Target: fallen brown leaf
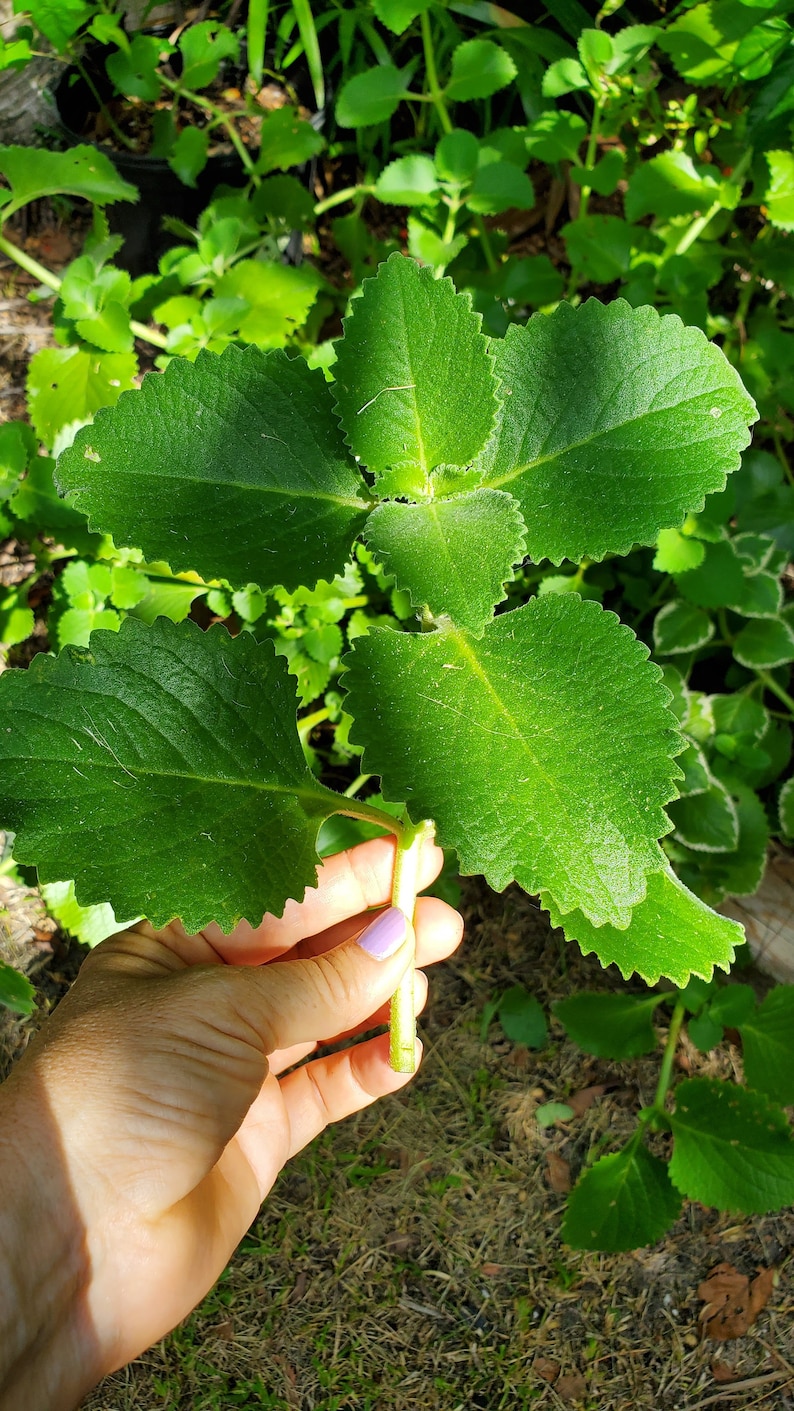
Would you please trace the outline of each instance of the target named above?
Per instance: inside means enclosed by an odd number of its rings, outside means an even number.
[[[704,1336],[714,1340],[727,1341],[744,1335],[767,1303],[774,1287],[775,1273],[774,1269],[761,1269],[752,1281],[729,1263],[720,1263],[698,1287],[697,1295],[705,1304],[697,1319],[702,1325]]]
[[[735,1368],[726,1363],[716,1359],[710,1363],[712,1375],[717,1383],[728,1383],[736,1380],[737,1375]]]
[[[565,1099],[566,1104],[571,1107],[576,1117],[581,1117],[587,1111],[594,1101],[607,1091],[607,1085],[602,1083],[583,1088]]]
[[[487,1277],[496,1277],[501,1274],[503,1266],[497,1263],[487,1262],[481,1266],[481,1273]]]
[[[546,1174],[549,1186],[555,1194],[563,1195],[569,1193],[571,1189],[570,1168],[568,1162],[556,1152],[550,1150],[545,1153],[547,1168]]]
[[[559,1377],[555,1384],[555,1390],[562,1399],[571,1401],[584,1399],[587,1393],[587,1386],[583,1373],[577,1372]]]
[[[561,1369],[559,1362],[538,1355],[534,1360],[533,1367],[534,1372],[543,1380],[550,1383],[555,1381]]]

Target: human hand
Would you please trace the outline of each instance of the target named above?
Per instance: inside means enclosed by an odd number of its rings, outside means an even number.
[[[387,1034],[292,1069],[322,1044],[386,1022],[389,998],[413,958],[401,912],[388,911],[355,942],[372,918],[363,913],[388,901],[394,853],[393,839],[379,838],[324,862],[316,889],[255,929],[244,923],[228,938],[213,927],[189,937],[177,923],[158,933],[144,923],[103,943],[87,959],[75,984],[0,1093],[0,1114],[6,1155],[0,1166],[0,1256],[33,1258],[32,1287],[39,1299],[48,1270],[56,1305],[48,1352],[33,1375],[26,1366],[24,1335],[6,1340],[0,1291],[0,1407],[70,1408],[91,1385],[159,1339],[195,1306],[224,1268],[285,1162],[328,1125],[404,1085],[410,1079],[389,1069]],[[436,898],[420,898],[416,918],[416,964],[424,965],[449,956],[460,940],[463,925],[457,913]],[[444,855],[429,843],[423,853],[419,886],[426,887],[439,872]],[[69,1255],[60,1254],[43,1231],[46,1218],[60,1225]],[[426,999],[426,978],[416,972],[417,1010]],[[379,939],[389,942],[384,959],[372,956]],[[25,1279],[17,1277],[17,1300],[26,1298]]]

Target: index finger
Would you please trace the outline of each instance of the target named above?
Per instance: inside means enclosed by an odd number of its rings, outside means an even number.
[[[258,965],[290,949],[300,940],[320,933],[350,917],[387,903],[391,893],[396,844],[394,836],[373,839],[324,860],[318,868],[318,886],[307,888],[302,901],[288,901],[281,919],[267,914],[256,928],[244,921],[227,937],[214,922],[201,933],[226,962],[238,965]],[[424,889],[439,875],[444,861],[443,850],[429,840],[424,846],[419,865],[418,891]]]

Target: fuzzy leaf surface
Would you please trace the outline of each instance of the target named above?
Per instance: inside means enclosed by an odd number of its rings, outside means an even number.
[[[754,1012],[741,1023],[745,1080],[749,1086],[786,1105],[794,1103],[794,993],[794,985],[779,985],[772,990]]]
[[[681,1198],[671,1183],[665,1163],[653,1155],[644,1146],[630,1144],[622,1151],[602,1157],[581,1178],[571,1194],[562,1227],[562,1237],[572,1248],[613,1252],[638,1248],[658,1241],[680,1213]]]
[[[646,898],[634,910],[627,928],[621,930],[612,925],[594,926],[579,911],[563,917],[545,894],[541,896],[542,905],[549,910],[552,924],[563,926],[567,940],[575,940],[584,954],[596,953],[603,967],[615,962],[626,979],[635,971],[649,984],[655,984],[663,976],[683,986],[692,974],[709,978],[715,966],[727,971],[734,958],[735,947],[744,942],[744,932],[739,924],[715,913],[669,870],[649,874]]]
[[[147,377],[140,390],[120,400],[118,406],[80,434],[58,463],[58,484],[73,505],[88,515],[91,526],[112,534],[116,543],[140,547],[148,559],[165,559],[175,571],[192,569],[207,577],[224,577],[234,584],[282,585],[288,589],[332,577],[344,567],[352,541],[367,513],[363,484],[343,446],[323,373],[281,353],[229,347],[221,356],[202,352],[194,364],[174,359],[164,374]]]
[[[456,293],[450,280],[435,280],[432,271],[396,253],[381,266],[375,278],[364,282],[362,296],[352,304],[353,312],[345,322],[345,336],[339,344],[334,387],[340,419],[352,450],[375,474],[392,467],[412,467],[426,478],[437,465],[466,466],[482,451],[495,423],[497,404],[491,355],[468,296]]]
[[[657,652],[662,655],[673,655],[686,653],[704,645],[713,637],[715,631],[714,624],[704,610],[684,601],[674,601],[665,604],[656,615],[653,628],[654,644]]]
[[[480,460],[486,484],[508,490],[518,500],[528,527],[528,551],[533,559],[602,559],[607,552],[626,554],[634,543],[654,543],[661,528],[680,525],[687,512],[701,505],[705,494],[724,488],[726,474],[736,469],[756,414],[754,404],[720,349],[709,343],[699,329],[685,327],[676,315],[660,316],[650,307],[633,309],[622,299],[605,306],[593,299],[575,309],[563,302],[551,316],[535,313],[525,327],[511,325],[504,340],[494,342],[497,375],[503,383],[504,410],[497,432]]]
[[[121,201],[136,201],[138,190],[120,177],[109,157],[92,146],[82,145],[60,152],[22,146],[0,147],[0,174],[6,177],[12,189],[12,204],[16,207],[45,196],[68,194],[82,197],[98,205]]]
[[[675,1142],[669,1168],[673,1184],[690,1199],[722,1209],[747,1214],[772,1212],[794,1202],[794,1140],[784,1112],[762,1095],[730,1083],[701,1078],[685,1080],[676,1090],[676,1108],[670,1119]]]
[[[539,597],[490,621],[479,641],[463,629],[449,628],[422,635],[375,630],[357,644],[347,661],[348,711],[355,717],[350,739],[364,747],[363,770],[381,774],[385,796],[405,800],[414,818],[435,818],[441,843],[457,849],[463,874],[482,873],[498,891],[514,879],[530,893],[547,890],[564,913],[578,907],[598,925],[610,921],[626,926],[631,908],[645,895],[646,873],[664,865],[656,840],[670,827],[662,808],[674,793],[678,770],[671,756],[681,747],[657,667],[647,661],[647,649],[611,614],[574,594]]]
[[[68,648],[56,659],[40,653],[29,670],[4,672],[0,693],[1,817],[16,833],[16,859],[36,866],[43,882],[74,876],[76,899],[82,905],[108,901],[120,916],[146,915],[157,928],[179,915],[189,933],[215,920],[227,931],[243,916],[256,925],[265,911],[281,914],[285,901],[314,883],[318,824],[334,810],[334,796],[314,779],[306,765],[296,729],[296,696],[284,662],[246,633],[232,639],[222,627],[204,633],[195,625],[158,618],[151,627],[129,617],[118,632],[96,631],[88,648]]]
[[[581,991],[553,1004],[553,1011],[563,1024],[570,1038],[583,1050],[596,1056],[619,1060],[634,1057],[650,1052],[659,1045],[652,1021],[653,1014],[660,1002],[659,995],[639,996],[623,993]]]
[[[503,492],[479,489],[447,499],[411,504],[394,501],[381,503],[373,512],[364,529],[365,540],[389,575],[394,576],[398,588],[409,592],[414,608],[427,604],[434,615],[448,615],[455,624],[479,636],[493,613],[493,607],[505,597],[503,585],[524,555],[525,527],[514,499]]]

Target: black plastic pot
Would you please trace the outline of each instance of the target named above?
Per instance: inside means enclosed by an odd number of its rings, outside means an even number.
[[[117,202],[106,209],[111,231],[124,237],[124,243],[115,261],[135,276],[155,271],[158,259],[176,240],[162,225],[164,216],[176,217],[193,226],[218,185],[241,186],[244,181],[243,167],[236,153],[211,155],[194,188],[183,185],[164,159],[118,150],[106,145],[89,142],[109,157],[122,177],[139,189],[139,202]],[[74,145],[88,141],[83,135],[89,116],[97,112],[97,101],[88,84],[74,68],[69,68],[63,74],[53,93],[64,136]],[[103,100],[112,94],[104,70],[96,67],[91,76]]]

